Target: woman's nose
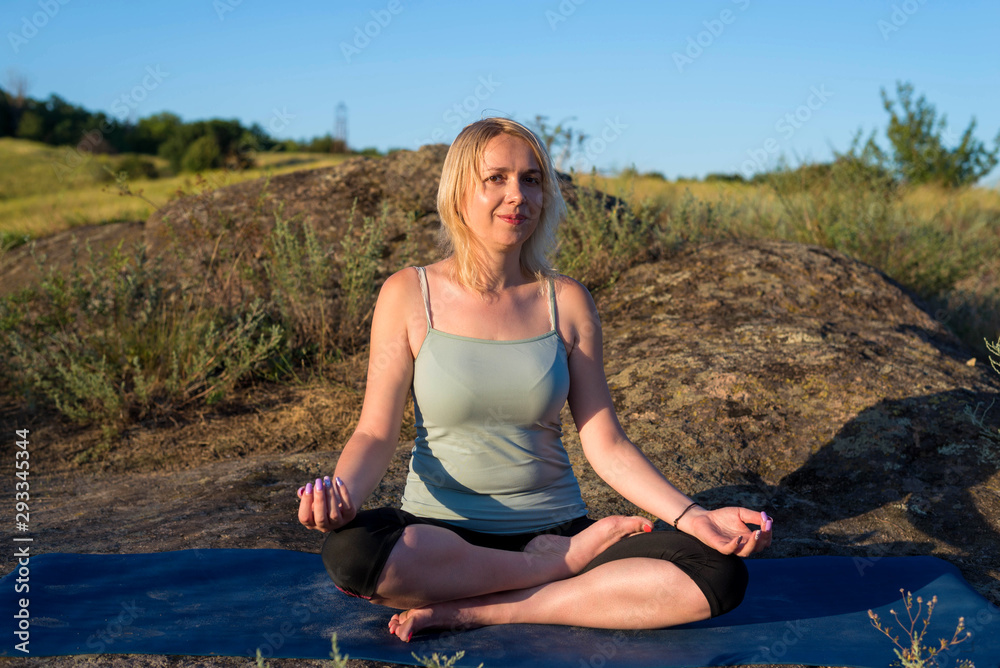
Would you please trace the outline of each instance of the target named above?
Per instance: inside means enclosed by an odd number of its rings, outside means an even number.
[[[515,202],[519,203],[524,201],[525,198],[522,185],[518,182],[514,182],[507,188],[506,198],[508,202]]]

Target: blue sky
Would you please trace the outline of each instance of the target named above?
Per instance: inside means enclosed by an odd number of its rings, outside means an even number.
[[[529,121],[541,113],[554,123],[563,120],[592,138],[572,165],[611,170],[634,164],[640,171],[658,170],[671,178],[717,172],[751,172],[779,158],[829,160],[832,148],[844,150],[857,128],[884,130],[887,119],[879,98],[880,87],[894,92],[896,80],[909,81],[944,114],[956,135],[976,116],[978,137],[991,143],[1000,128],[1000,4],[994,0],[845,0],[813,2],[722,0],[698,2],[612,2],[608,0],[511,0],[497,3],[415,0],[292,3],[263,0],[177,0],[139,3],[120,0],[4,0],[0,12],[0,84],[11,67],[29,79],[29,95],[39,99],[54,93],[87,108],[144,117],[167,109],[187,121],[216,117],[259,123],[280,138],[307,138],[333,131],[335,106],[342,101],[348,108],[348,139],[351,147],[412,148],[433,141],[450,142],[464,124],[489,114]]]

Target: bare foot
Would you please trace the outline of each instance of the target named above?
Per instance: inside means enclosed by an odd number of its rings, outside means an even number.
[[[392,616],[388,624],[389,632],[394,634],[405,642],[409,642],[414,633],[426,630],[441,629],[448,629],[453,631],[477,628],[483,624],[475,622],[469,615],[463,615],[460,607],[451,602],[447,602],[425,607],[410,609]]]
[[[613,544],[628,536],[652,529],[652,522],[646,518],[635,516],[610,516],[600,520],[574,537],[559,536],[546,534],[536,537],[525,546],[524,553],[530,557],[539,557],[547,559],[559,558],[563,577],[570,577],[580,572],[595,557]]]

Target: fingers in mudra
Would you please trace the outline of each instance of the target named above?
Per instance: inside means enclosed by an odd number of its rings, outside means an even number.
[[[297,493],[300,499],[298,518],[301,524],[308,528],[328,532],[352,520],[355,513],[346,485],[338,477],[334,482],[327,476],[322,479],[318,478],[313,482],[299,489]]]

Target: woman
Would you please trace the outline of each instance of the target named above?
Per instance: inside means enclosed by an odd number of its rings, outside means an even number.
[[[407,642],[415,631],[437,628],[467,628],[498,623],[546,623],[608,628],[660,628],[720,615],[741,603],[747,574],[740,557],[763,549],[771,542],[771,520],[764,513],[742,508],[703,509],[677,490],[626,437],[617,419],[603,369],[601,329],[592,297],[580,283],[552,271],[546,258],[565,207],[550,159],[537,137],[520,123],[491,117],[464,127],[446,156],[437,203],[451,249],[447,258],[424,268],[407,268],[389,277],[380,291],[373,317],[367,388],[358,427],[343,449],[333,475],[300,488],[300,523],[326,533],[322,558],[339,589],[405,611],[392,616],[388,630]],[[639,516],[590,520],[561,440],[559,411],[567,399],[589,464],[607,483],[635,505],[673,525],[678,531],[652,531],[652,522]],[[413,388],[417,434],[401,509],[357,510],[382,478],[396,449],[405,403]]]

